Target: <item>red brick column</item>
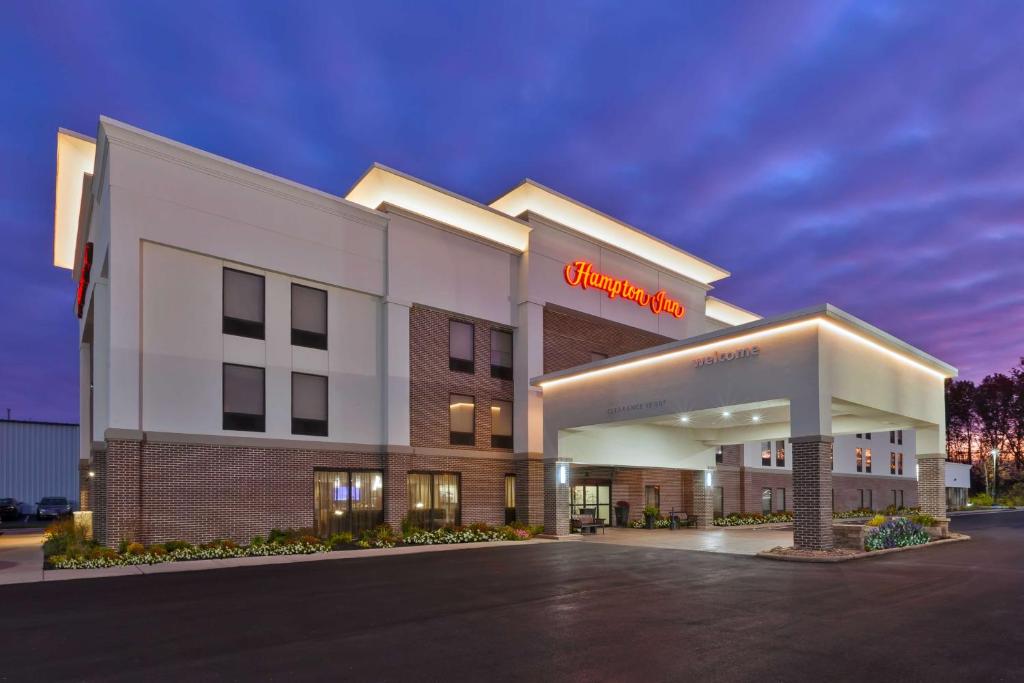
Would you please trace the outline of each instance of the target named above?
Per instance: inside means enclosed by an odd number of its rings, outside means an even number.
[[[410,455],[403,453],[387,453],[382,457],[383,463],[384,511],[385,523],[397,531],[401,529],[401,523],[408,513],[408,502],[409,498],[407,477],[409,469]]]
[[[565,461],[544,461],[544,533],[548,535],[562,536],[570,534],[570,463]],[[565,482],[561,480],[562,467],[564,468]]]
[[[516,484],[516,511],[517,519],[521,522],[533,525],[542,525],[544,521],[544,501],[545,497],[544,484],[544,463],[540,459],[524,459],[515,462]]]
[[[812,550],[827,550],[833,548],[832,511],[831,501],[832,491],[832,481],[831,462],[833,450],[833,437],[824,435],[791,438],[793,449],[794,527],[794,543],[796,548]]]
[[[93,532],[94,538],[104,545],[110,545],[106,535],[107,523],[107,506],[106,485],[107,479],[106,472],[107,454],[105,450],[94,450],[92,454],[92,467],[95,474],[90,483],[90,505],[93,512]]]
[[[917,454],[918,474],[918,500],[922,513],[940,519],[947,518],[945,487],[945,454]]]
[[[121,540],[138,541],[140,536],[141,489],[140,484],[141,458],[141,445],[140,441],[113,440],[107,442],[106,465],[106,516],[105,533],[102,542],[111,547],[116,546]]]

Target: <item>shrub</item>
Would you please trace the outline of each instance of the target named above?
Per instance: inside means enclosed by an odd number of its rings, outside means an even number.
[[[718,517],[713,520],[713,525],[718,526],[733,526],[756,525],[774,523],[787,523],[793,521],[793,514],[788,511],[779,511],[767,515],[761,514],[750,514],[742,515],[738,513],[732,513],[725,517]]]
[[[863,517],[868,517],[873,515],[874,511],[868,508],[858,508],[853,510],[838,512],[833,512],[832,517],[835,519],[841,519]]]
[[[908,516],[909,520],[923,527],[932,526],[936,525],[936,519],[930,515],[924,514],[913,514]]]
[[[257,535],[252,538],[250,542],[250,546],[256,547],[264,545],[266,542],[264,538],[259,535]]]
[[[993,497],[987,493],[980,493],[969,497],[969,503],[974,507],[991,507],[994,503]]]
[[[660,512],[659,508],[652,506],[646,506],[643,510],[643,514],[645,518],[649,517],[653,517],[657,518],[659,516]]]
[[[928,534],[921,526],[906,518],[898,517],[885,522],[865,538],[865,549],[870,551],[923,544],[928,542],[930,538]]]
[[[365,548],[389,548],[393,547],[401,540],[387,524],[382,524],[373,529],[364,531],[359,542],[359,546]]]
[[[181,550],[185,550],[193,547],[190,543],[180,540],[172,540],[164,543],[164,548],[170,553]]]
[[[353,534],[349,532],[340,532],[331,535],[327,540],[327,544],[330,546],[331,550],[340,550],[353,544]]]
[[[133,555],[141,555],[145,551],[145,547],[140,543],[136,542],[132,542],[127,544],[124,554]]]
[[[86,528],[80,525],[76,525],[73,519],[67,519],[54,522],[45,531],[45,540],[43,546],[44,556],[59,555],[78,555],[84,553],[97,543],[87,538]]]
[[[878,527],[885,523],[887,519],[884,515],[877,514],[873,517],[867,522],[865,526]]]

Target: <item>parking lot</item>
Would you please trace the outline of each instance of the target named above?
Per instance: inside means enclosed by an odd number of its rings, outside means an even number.
[[[206,679],[519,680],[850,680],[866,676],[880,680],[1019,680],[1024,667],[1024,637],[1015,627],[1023,605],[1024,513],[1009,512],[956,518],[953,529],[971,534],[974,541],[837,565],[780,563],[744,556],[608,543],[574,542],[159,575],[0,586],[5,621],[19,626],[18,638],[7,639],[0,662],[0,680],[157,680]]]

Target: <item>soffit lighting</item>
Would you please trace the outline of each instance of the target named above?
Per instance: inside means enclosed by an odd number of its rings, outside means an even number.
[[[681,416],[680,419],[680,421],[684,423],[688,423],[690,420],[691,419],[687,416]]]
[[[82,196],[84,174],[93,174],[96,142],[65,130],[59,130],[57,136],[57,161],[56,165],[53,264],[59,268],[73,269]]]
[[[754,422],[759,422],[761,418],[760,417],[759,415],[753,415],[750,419]]]
[[[734,337],[718,340],[701,345],[677,350],[654,356],[650,356],[610,366],[598,368],[578,374],[539,382],[539,386],[545,388],[582,379],[587,379],[611,373],[616,373],[687,356],[700,354],[719,347],[740,345],[746,342],[814,326],[824,327],[878,351],[906,365],[923,371],[941,380],[945,379],[947,375],[885,347],[861,335],[846,329],[822,317],[814,317]]]
[[[727,411],[723,411],[721,414],[721,415],[723,418],[727,418],[731,416],[731,412]]]

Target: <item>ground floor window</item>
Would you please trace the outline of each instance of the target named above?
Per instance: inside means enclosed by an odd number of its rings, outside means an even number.
[[[506,474],[504,480],[505,502],[505,523],[510,524],[516,521],[516,474]]]
[[[645,488],[645,507],[652,507],[660,509],[660,486],[654,485],[647,485]]]
[[[763,488],[761,496],[762,506],[762,513],[766,515],[770,514],[772,511],[772,504],[773,492],[771,488]]]
[[[775,503],[777,511],[786,511],[786,488],[780,488],[776,490]]]
[[[873,509],[873,491],[870,489],[859,489],[860,499],[860,509]]]
[[[892,490],[892,505],[896,507],[896,508],[900,508],[904,506],[904,490]]]
[[[407,478],[409,497],[409,520],[415,526],[425,529],[435,529],[447,526],[458,526],[461,521],[461,506],[460,475],[456,473],[410,473]]]
[[[579,515],[581,509],[593,509],[597,512],[595,518],[601,520],[606,526],[611,523],[610,482],[583,482],[572,486],[571,507],[570,514],[574,517]]]
[[[314,474],[314,529],[319,536],[327,536],[333,533],[346,532],[357,534],[383,523],[382,473],[378,471],[317,470]]]
[[[714,517],[724,517],[724,487],[715,487],[714,492],[714,509],[713,513]]]

